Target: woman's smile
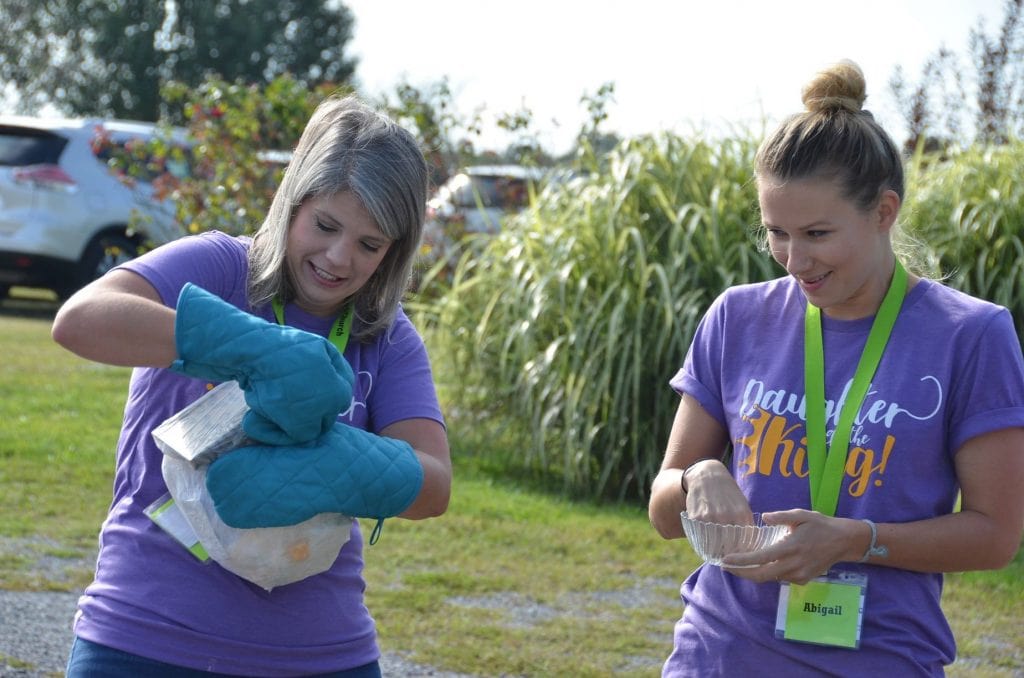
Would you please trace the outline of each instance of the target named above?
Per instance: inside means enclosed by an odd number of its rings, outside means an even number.
[[[831,272],[812,277],[800,276],[796,276],[802,287],[808,295],[812,294],[820,290],[827,281],[831,275]]]
[[[335,286],[343,281],[343,278],[338,277],[331,274],[310,261],[309,266],[312,271],[318,280],[329,286]]]

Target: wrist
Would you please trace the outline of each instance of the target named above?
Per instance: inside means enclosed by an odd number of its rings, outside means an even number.
[[[869,529],[869,541],[861,557],[857,562],[864,563],[872,559],[883,559],[888,557],[888,547],[879,543],[878,532],[876,524],[872,521],[868,519],[860,519]]]
[[[715,458],[711,457],[703,457],[694,461],[683,469],[680,476],[680,486],[684,497],[689,491],[687,480],[688,474],[697,467],[708,461],[719,461]]]

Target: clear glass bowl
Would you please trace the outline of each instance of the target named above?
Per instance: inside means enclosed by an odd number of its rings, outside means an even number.
[[[759,512],[754,514],[754,525],[721,524],[695,520],[688,517],[687,512],[683,511],[680,515],[684,531],[693,549],[708,564],[721,565],[723,558],[729,555],[757,551],[776,543],[789,534],[789,525],[763,525]]]

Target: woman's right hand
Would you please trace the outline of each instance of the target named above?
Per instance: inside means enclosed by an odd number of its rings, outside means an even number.
[[[729,443],[727,431],[692,396],[684,395],[680,400],[670,434],[661,468],[652,484],[648,513],[653,526],[664,539],[685,538],[680,517],[680,511],[686,510],[695,517],[715,515],[721,512],[726,515],[742,515],[746,502],[725,466],[717,458],[723,455]],[[686,473],[686,487],[692,491],[692,500],[683,490],[681,486],[684,469]],[[719,493],[726,499],[720,504]]]
[[[717,459],[704,459],[690,466],[684,471],[682,483],[686,490],[686,510],[691,519],[719,523],[746,525],[753,524],[753,517],[749,503],[725,465]]]

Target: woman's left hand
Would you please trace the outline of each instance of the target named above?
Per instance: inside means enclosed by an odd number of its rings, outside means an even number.
[[[795,509],[791,510],[765,513],[761,516],[765,524],[788,524],[791,533],[776,544],[754,552],[733,555],[725,558],[722,567],[734,575],[757,582],[782,581],[804,584],[826,573],[837,562],[858,560],[870,541],[870,529],[863,521],[844,518],[834,518],[814,511]]]

